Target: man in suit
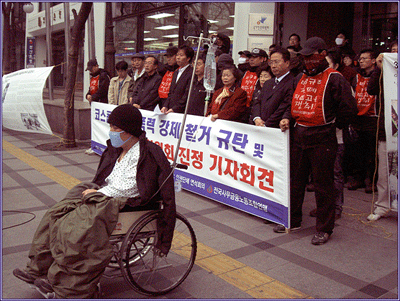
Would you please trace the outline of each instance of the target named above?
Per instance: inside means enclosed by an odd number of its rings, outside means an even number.
[[[269,64],[275,77],[265,82],[260,96],[254,104],[252,110],[252,116],[255,116],[253,120],[256,126],[262,126],[279,128],[279,124],[282,119],[290,117],[283,114],[289,114],[288,109],[290,106],[294,90],[293,83],[294,76],[290,72],[289,65],[290,67],[290,54],[287,49],[280,47],[275,47],[271,53],[271,57]]]
[[[189,91],[190,83],[193,71],[193,67],[190,64],[194,56],[194,50],[190,47],[186,45],[180,46],[176,57],[177,63],[179,67],[174,73],[171,84],[169,92],[168,97],[162,105],[161,113],[167,114],[172,112],[179,113],[183,113],[185,110],[188,95]]]

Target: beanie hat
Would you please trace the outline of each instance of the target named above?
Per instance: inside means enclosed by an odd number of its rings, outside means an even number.
[[[139,137],[143,132],[141,128],[142,124],[142,115],[137,108],[130,104],[124,104],[116,107],[111,113],[108,118],[108,123],[115,126],[136,137]]]
[[[228,54],[224,53],[220,55],[218,59],[217,66],[219,70],[223,70],[221,69],[224,68],[224,67],[233,65],[234,63],[233,58]]]

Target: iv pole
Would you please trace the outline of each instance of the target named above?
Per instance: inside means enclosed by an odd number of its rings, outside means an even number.
[[[188,38],[199,39],[198,46],[196,54],[195,63],[193,67],[193,71],[190,84],[189,91],[186,103],[183,119],[182,124],[180,129],[179,138],[176,149],[174,157],[174,160],[172,165],[174,170],[176,166],[176,162],[178,158],[179,150],[181,142],[183,135],[184,128],[186,121],[188,107],[191,97],[193,82],[198,59],[201,45],[204,40],[209,42],[212,43],[211,39],[207,38],[203,38],[203,32],[202,34],[201,32],[200,37],[195,37],[189,36],[185,38],[185,42]]]

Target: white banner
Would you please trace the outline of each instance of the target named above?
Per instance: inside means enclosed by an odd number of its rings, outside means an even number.
[[[383,77],[384,99],[385,103],[384,106],[387,151],[388,155],[389,187],[389,193],[391,208],[397,210],[398,194],[398,53],[384,53],[383,60]]]
[[[41,68],[32,68],[20,70],[3,76],[2,83],[2,108],[3,112],[2,117],[3,126],[10,129],[18,131],[52,134],[44,109],[42,96],[44,87],[46,80],[53,68],[54,67],[45,67]]]
[[[282,133],[279,129],[253,126],[230,121],[218,120],[214,123],[208,118],[188,115],[179,151],[177,163],[188,165],[188,170],[175,169],[175,180],[185,189],[235,208],[289,227],[289,137],[289,132]],[[169,160],[173,162],[182,123],[183,115],[173,113],[166,115],[159,115],[151,111],[141,110],[143,117],[142,129],[146,131],[146,136],[161,147]],[[92,104],[92,148],[96,153],[101,154],[105,148],[109,130],[107,117],[116,106],[97,102]]]

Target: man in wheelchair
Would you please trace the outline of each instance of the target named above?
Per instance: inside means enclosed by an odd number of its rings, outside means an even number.
[[[176,214],[174,185],[171,166],[161,148],[147,139],[142,128],[142,115],[138,109],[129,104],[117,106],[110,114],[108,120],[110,127],[110,138],[107,142],[107,147],[102,156],[95,177],[91,183],[80,183],[69,191],[64,199],[48,210],[42,219],[34,235],[29,255],[30,260],[25,269],[14,269],[13,274],[18,278],[29,283],[34,283],[41,293],[52,293],[57,298],[93,298],[97,296],[99,281],[113,254],[109,238],[116,225],[119,213],[122,209],[143,207],[157,209],[162,203],[162,213],[157,222],[158,238],[156,248],[166,255],[171,247]]]

